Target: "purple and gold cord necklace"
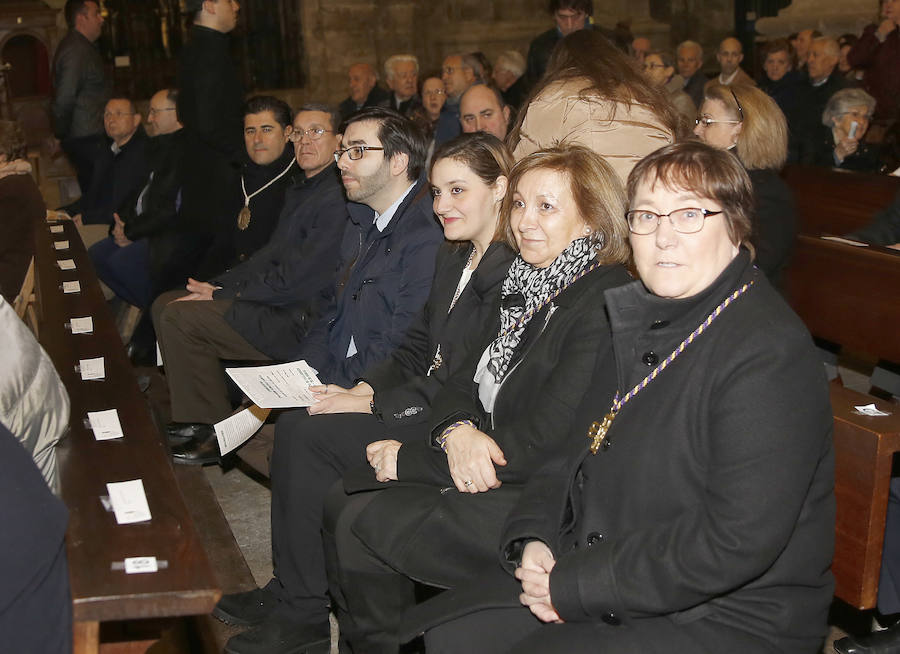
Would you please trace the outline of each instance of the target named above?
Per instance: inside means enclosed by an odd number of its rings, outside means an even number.
[[[625,396],[620,399],[620,393],[617,391],[610,410],[601,421],[593,421],[586,436],[591,440],[590,450],[591,454],[597,454],[617,414],[622,407],[648,385],[698,337],[702,334],[721,313],[726,308],[752,286],[755,281],[750,281],[732,293],[710,313],[708,317],[685,339],[655,368],[640,382],[631,389]]]

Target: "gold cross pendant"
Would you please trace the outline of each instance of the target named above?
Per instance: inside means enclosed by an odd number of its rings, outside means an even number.
[[[611,412],[606,414],[600,422],[594,421],[588,430],[587,437],[592,440],[590,447],[590,452],[595,455],[598,451],[607,434],[615,415]]]

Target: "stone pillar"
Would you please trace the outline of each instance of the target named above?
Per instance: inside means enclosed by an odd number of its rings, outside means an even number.
[[[878,0],[857,0],[850,2],[843,0],[794,0],[791,5],[781,10],[776,17],[762,18],[756,22],[756,30],[768,38],[783,37],[791,33],[807,29],[817,29],[825,35],[838,36],[845,33],[861,34],[865,26],[878,20]]]

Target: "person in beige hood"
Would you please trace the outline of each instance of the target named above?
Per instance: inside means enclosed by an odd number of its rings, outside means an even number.
[[[517,161],[535,151],[552,147],[562,142],[583,144],[605,158],[624,183],[634,165],[647,154],[675,141],[679,119],[664,91],[649,84],[637,69],[635,63],[600,34],[592,31],[582,30],[568,35],[557,44],[543,79],[533,90],[508,139]]]

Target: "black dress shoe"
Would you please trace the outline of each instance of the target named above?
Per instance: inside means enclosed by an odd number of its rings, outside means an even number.
[[[189,465],[203,465],[215,463],[219,463],[221,458],[215,432],[206,438],[194,438],[182,444],[172,446],[172,452],[174,463]]]
[[[299,623],[279,613],[274,613],[258,626],[230,638],[225,647],[225,654],[328,654],[330,650],[330,626],[328,621],[316,624]]]
[[[279,602],[278,598],[263,588],[258,588],[248,591],[223,595],[211,614],[226,624],[234,626],[249,626],[261,623],[270,615]]]
[[[165,429],[168,442],[173,445],[179,445],[184,444],[191,440],[203,439],[207,438],[211,435],[215,436],[215,431],[213,426],[205,423],[191,423],[171,422],[166,425]]]
[[[895,626],[889,629],[858,637],[849,636],[835,641],[833,647],[838,654],[900,654],[900,626]]]

